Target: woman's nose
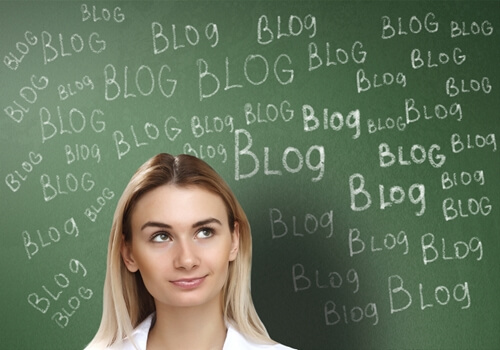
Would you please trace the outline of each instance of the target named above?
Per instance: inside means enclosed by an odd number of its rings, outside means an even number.
[[[193,243],[189,242],[178,241],[177,244],[176,255],[174,263],[176,268],[181,269],[190,270],[197,267],[199,264],[199,259],[194,246]]]

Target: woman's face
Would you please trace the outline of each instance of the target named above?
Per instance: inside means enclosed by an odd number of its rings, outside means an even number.
[[[221,291],[227,279],[229,262],[236,258],[239,246],[239,232],[237,223],[232,234],[228,222],[228,217],[225,205],[220,197],[199,187],[177,187],[173,185],[164,185],[145,194],[136,204],[131,217],[132,241],[121,246],[122,257],[129,271],[133,272],[140,271],[146,287],[158,306],[176,307],[197,306],[209,303],[219,303]]]

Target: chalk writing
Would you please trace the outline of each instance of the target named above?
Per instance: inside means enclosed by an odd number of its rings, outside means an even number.
[[[60,100],[63,101],[70,97],[75,95],[80,91],[84,90],[85,88],[89,88],[90,90],[94,90],[94,84],[90,77],[86,75],[81,80],[76,80],[72,83],[62,84],[58,86],[58,92]]]
[[[468,134],[464,137],[457,133],[453,133],[451,137],[451,145],[453,153],[460,153],[463,151],[475,149],[480,149],[488,147],[490,148],[492,152],[497,152],[496,136],[493,132],[485,136],[478,134],[474,135]]]
[[[100,148],[98,144],[94,144],[90,146],[83,144],[79,144],[71,145],[67,144],[64,147],[67,165],[71,164],[75,162],[84,161],[91,159],[97,161],[95,162],[100,163],[101,159],[101,153]]]
[[[165,98],[169,98],[173,96],[176,90],[178,80],[170,78],[172,70],[169,66],[165,64],[161,66],[156,75],[151,67],[142,64],[135,72],[133,83],[129,85],[129,67],[124,65],[123,72],[123,78],[118,83],[117,70],[113,64],[107,64],[104,68],[104,73],[105,89],[104,93],[106,101],[113,101],[122,96],[124,99],[131,98],[135,98],[139,95],[146,96],[152,95],[155,90],[159,90],[160,94]]]
[[[422,105],[421,109],[415,107],[416,103],[413,98],[408,98],[410,99],[405,99],[405,112],[407,125],[421,120],[431,120],[435,118],[441,120],[445,119],[449,117],[456,117],[456,121],[461,121],[463,117],[462,107],[460,103],[452,103],[448,108],[441,104],[436,104],[433,109],[433,111],[430,107],[428,111],[427,105]]]
[[[341,306],[341,310],[338,310],[339,308],[335,302],[328,300],[324,305],[324,310],[325,324],[329,326],[335,325],[342,321],[346,324],[353,323],[359,323],[365,319],[367,320],[372,319],[372,324],[373,326],[377,325],[379,321],[379,317],[377,308],[377,304],[372,302],[368,303],[364,308],[359,306],[355,306],[351,307],[344,305]]]
[[[112,21],[119,23],[123,22],[125,19],[125,15],[120,7],[115,7],[112,11],[105,7],[100,8],[93,4],[90,10],[88,5],[84,3],[81,6],[82,22],[90,21],[95,22],[103,21],[107,22]]]
[[[451,97],[455,97],[460,94],[475,92],[481,92],[485,94],[489,94],[492,90],[492,86],[488,77],[483,77],[479,79],[460,79],[458,83],[454,77],[450,77],[446,82],[446,91],[447,95]]]
[[[270,60],[264,56],[259,54],[249,54],[246,58],[243,64],[243,75],[246,81],[252,85],[257,86],[264,84],[269,79],[270,73]],[[201,58],[197,60],[198,74],[198,79],[199,95],[200,101],[215,96],[220,90],[221,86],[220,73],[216,74],[209,70],[209,64],[206,59]],[[290,56],[286,54],[281,54],[276,57],[271,65],[274,78],[280,85],[288,85],[292,83],[294,79],[294,71],[292,67],[292,60]],[[230,84],[230,62],[229,57],[225,57],[225,80],[224,91],[230,90],[236,88],[242,88],[245,86],[239,83],[235,84]],[[237,78],[236,81],[241,81],[241,78]]]
[[[15,100],[11,103],[16,107],[12,107],[11,104],[4,108],[5,113],[12,119],[17,123],[21,123],[24,118],[25,114],[29,112],[30,110],[29,106],[34,104],[38,99],[38,95],[37,90],[40,91],[46,89],[49,83],[49,79],[43,75],[39,78],[32,74],[30,81],[31,85],[27,85],[20,89],[19,94],[22,100],[17,101]]]
[[[475,21],[470,22],[462,21],[461,22],[453,21],[450,22],[450,38],[464,37],[472,35],[477,36],[477,35],[484,36],[490,36],[494,33],[494,28],[492,24],[489,20],[485,20],[479,23]]]
[[[227,163],[228,155],[227,148],[224,144],[210,145],[195,145],[191,143],[185,143],[183,147],[183,151],[184,153],[193,155],[204,160],[209,161],[215,159],[219,159],[223,163]]]
[[[452,54],[449,54],[445,52],[441,52],[433,55],[433,52],[429,50],[427,52],[426,59],[422,58],[423,55],[420,49],[417,48],[412,50],[411,55],[411,65],[413,69],[418,69],[423,67],[428,68],[433,68],[437,67],[441,65],[445,65],[451,62],[458,66],[463,64],[466,60],[466,55],[462,53],[462,49],[457,47],[453,49]]]
[[[408,19],[401,17],[397,17],[397,25],[395,20],[388,16],[382,16],[382,30],[381,39],[390,39],[398,36],[412,34],[418,34],[425,32],[433,34],[439,31],[439,22],[436,21],[436,17],[434,13],[430,12],[425,15],[423,20],[417,16],[413,16]]]
[[[47,174],[42,174],[40,178],[40,183],[42,187],[43,197],[45,202],[48,202],[60,195],[66,195],[77,192],[81,189],[85,192],[89,192],[94,188],[95,182],[92,178],[92,174],[88,172],[84,172],[81,176],[71,173],[67,173],[64,175],[59,175],[51,176]]]
[[[191,117],[191,130],[194,137],[199,138],[205,135],[212,133],[221,133],[225,131],[230,133],[234,132],[234,121],[232,115],[227,115],[223,118],[218,116],[213,117],[207,116],[202,117],[196,116]]]
[[[283,171],[293,174],[301,172],[304,168],[304,162],[307,169],[318,173],[310,180],[316,182],[322,180],[325,170],[325,151],[323,146],[313,145],[306,152],[305,157],[299,149],[294,147],[287,147],[283,152],[281,159],[281,164],[284,170],[278,169],[271,169],[275,167],[270,165],[270,147],[264,147],[264,175],[269,176],[279,176],[283,175]],[[253,145],[253,139],[251,134],[245,129],[237,129],[235,132],[235,179],[238,180],[250,178],[259,172],[261,162],[255,152],[251,150]],[[249,157],[252,161],[250,170],[246,173],[242,173],[240,166],[241,162],[240,160],[242,156],[246,156],[247,164]],[[244,135],[247,141],[244,147],[240,147],[240,135]],[[313,165],[313,157],[317,159]]]
[[[71,293],[68,289],[72,283],[70,277],[81,275],[81,277],[87,277],[87,269],[79,260],[71,259],[69,263],[69,270],[73,275],[68,276],[64,273],[58,273],[54,275],[53,280],[46,284],[42,285],[43,292],[36,292],[29,294],[27,298],[28,303],[43,314],[46,314],[55,302],[56,304],[65,292]],[[75,294],[68,298],[66,303],[62,303],[62,299],[59,303],[64,305],[59,309],[60,306],[54,306],[58,309],[50,318],[61,328],[65,328],[69,323],[70,317],[72,317],[79,308],[82,302],[91,299],[93,295],[93,291],[89,288],[79,286]]]
[[[16,170],[6,175],[5,180],[6,185],[14,192],[17,192],[21,186],[21,181],[26,181],[29,175],[33,170],[35,166],[39,165],[42,161],[43,157],[40,153],[36,153],[31,150],[28,154],[28,160],[23,161],[21,164],[21,170]]]
[[[92,222],[96,221],[98,215],[109,200],[113,199],[115,196],[114,192],[110,190],[110,189],[106,187],[97,198],[95,202],[98,204],[93,204],[86,208],[84,211],[85,216]]]
[[[182,40],[178,38],[176,25],[172,23],[171,30],[171,34],[170,38],[164,34],[163,24],[154,21],[151,25],[153,40],[153,52],[155,56],[168,50],[172,42],[172,49],[176,50],[190,46],[197,46],[200,42],[200,31],[194,25],[186,25],[184,28],[184,34],[181,36]],[[205,26],[205,28],[203,32],[206,40],[208,41],[210,47],[213,48],[217,46],[219,42],[219,31],[217,25],[214,23],[210,23]]]
[[[459,283],[452,287],[448,287],[443,285],[438,286],[429,292],[429,288],[422,283],[418,283],[418,294],[420,310],[422,311],[437,305],[446,306],[452,302],[456,302],[461,310],[471,308],[471,299],[468,282],[462,282],[464,283]],[[389,293],[391,314],[407,310],[412,305],[415,292],[414,290],[413,293],[405,287],[403,278],[399,275],[391,275],[388,279],[388,287]]]
[[[480,261],[483,257],[483,245],[481,241],[478,237],[473,237],[467,242],[458,240],[458,241],[453,242],[453,245],[449,244],[447,249],[447,242],[449,239],[442,238],[440,243],[436,242],[434,233],[428,233],[421,236],[422,257],[424,265],[426,265],[434,262],[438,259],[447,260],[462,260],[467,258],[471,254],[476,261]]]
[[[361,132],[360,121],[360,111],[356,109],[348,112],[345,116],[340,112],[336,111],[330,113],[329,108],[323,108],[323,129],[326,130],[331,129],[335,131],[341,131],[345,126],[350,129],[355,129],[354,135],[352,135],[353,140],[359,138]],[[304,126],[304,131],[308,132],[316,130],[320,127],[320,120],[315,116],[315,112],[313,107],[309,105],[303,105],[302,111]]]
[[[132,124],[129,129],[133,139],[133,145],[137,148],[149,145],[149,141],[155,141],[159,139],[160,135],[164,134],[167,139],[174,142],[182,131],[182,129],[178,127],[179,122],[176,117],[171,116],[166,118],[162,128],[161,129],[155,124],[150,122],[146,122],[143,127],[143,128],[136,132],[136,128]],[[131,142],[125,140],[125,134],[119,130],[115,130],[112,135],[117,153],[118,159],[122,159],[125,155],[129,153],[131,149]]]
[[[414,98],[406,98],[404,102],[405,103],[404,112],[404,116],[380,118],[374,119],[367,119],[367,126],[369,134],[373,134],[379,131],[386,130],[386,131],[393,130],[404,131],[409,125],[417,122],[441,120],[453,119],[459,122],[463,120],[463,114],[462,105],[457,102],[452,103],[449,107],[439,103],[429,106],[425,104],[419,106]]]
[[[53,41],[53,36],[50,32],[44,31],[41,34],[44,64],[46,65],[62,57],[70,57],[74,54],[79,54],[86,49],[86,45],[88,46],[88,50],[95,54],[99,54],[106,49],[106,41],[100,38],[100,34],[96,32],[91,33],[85,40],[80,34],[76,33],[72,34],[70,38],[61,33],[58,34],[58,42]]]
[[[351,47],[350,52],[340,47],[339,47],[334,50],[330,47],[330,42],[326,42],[325,47],[325,55],[320,57],[318,46],[315,42],[309,43],[308,50],[309,63],[308,70],[311,71],[318,69],[324,65],[327,67],[331,66],[344,65],[348,64],[352,59],[352,62],[359,65],[365,63],[367,55],[367,52],[363,48],[363,44],[359,41],[355,41]]]
[[[488,216],[491,212],[493,208],[490,200],[488,196],[483,196],[479,198],[472,197],[464,199],[457,199],[450,197],[443,200],[442,205],[442,209],[443,215],[446,221],[450,221],[455,219],[459,217],[464,218],[475,216]]]
[[[244,112],[245,116],[246,124],[249,125],[256,123],[262,123],[275,122],[280,119],[284,122],[290,122],[294,117],[295,113],[291,106],[290,102],[288,100],[284,100],[280,103],[279,108],[277,104],[270,103],[264,104],[259,101],[256,105],[251,103],[246,103],[244,106]]]
[[[441,178],[441,182],[443,190],[447,190],[459,186],[468,186],[473,183],[480,184],[482,187],[485,183],[485,176],[483,170],[476,170],[472,172],[464,171],[459,172],[461,173],[454,172],[450,172],[452,173],[446,171],[442,173]]]
[[[21,62],[22,62],[26,55],[28,55],[32,47],[38,43],[38,37],[30,31],[26,31],[24,34],[24,40],[18,41],[15,46],[17,51],[11,52],[5,56],[3,62],[9,69],[13,70],[17,70]]]
[[[443,153],[434,154],[442,149],[440,146],[436,144],[431,145],[427,151],[424,146],[417,144],[411,146],[409,153],[405,156],[404,146],[398,146],[398,156],[391,152],[390,146],[386,143],[381,143],[379,146],[379,164],[381,168],[389,167],[395,164],[397,159],[397,165],[403,165],[422,164],[427,161],[435,168],[439,168],[443,166],[446,161],[446,157]]]
[[[294,289],[295,292],[301,292],[313,288],[322,289],[329,288],[338,289],[343,287],[348,288],[350,292],[354,294],[358,293],[360,286],[359,276],[357,272],[354,268],[349,269],[344,275],[336,271],[327,272],[326,274],[317,269],[314,272],[314,277],[306,277],[306,270],[303,264],[297,263],[292,266],[292,277]],[[314,279],[314,283],[310,280]]]
[[[389,72],[379,73],[374,73],[371,79],[371,74],[367,78],[367,73],[362,68],[357,71],[356,78],[357,92],[360,93],[368,91],[374,88],[378,88],[386,86],[390,86],[396,84],[403,88],[407,86],[407,80],[406,75],[402,72],[393,73]]]
[[[57,106],[58,125],[53,120],[51,111],[45,107],[40,108],[40,121],[42,133],[42,144],[58,135],[69,134],[78,134],[83,132],[87,127],[87,121],[89,120],[90,128],[96,133],[100,133],[105,130],[106,122],[100,119],[105,113],[99,109],[94,109],[90,114],[90,116],[77,108],[73,108],[68,111],[59,106]]]
[[[290,15],[288,18],[288,22],[282,27],[282,18],[278,15],[276,18],[276,23],[272,18],[273,24],[267,15],[261,15],[258,20],[257,29],[257,42],[262,45],[266,45],[271,43],[276,40],[279,40],[283,38],[294,37],[298,37],[304,32],[310,39],[316,36],[317,28],[316,17],[308,13],[303,19],[299,16],[295,15]]]
[[[407,200],[412,204],[417,205],[419,209],[415,213],[416,216],[422,216],[425,212],[426,208],[425,191],[425,185],[417,183],[414,183],[409,187],[407,191],[401,186],[396,185],[390,187],[387,195],[385,185],[379,183],[379,194],[380,204],[379,208],[382,210],[392,207],[394,204],[399,205],[403,203]],[[365,188],[365,179],[363,175],[356,172],[349,177],[349,183],[351,203],[351,209],[354,211],[364,211],[371,207],[372,203],[372,195]],[[360,197],[363,204],[359,204],[360,200]]]
[[[372,119],[367,119],[367,125],[368,133],[371,134],[381,131],[386,130],[393,130],[404,131],[407,125],[404,120],[405,119],[401,116],[395,118],[391,117],[387,117],[384,121],[383,118],[377,118],[376,120]]]
[[[403,255],[407,255],[409,251],[409,244],[408,237],[405,231],[400,231],[397,235],[390,233],[385,234],[383,238],[375,235],[369,236],[369,251],[367,248],[366,238],[361,237],[362,235],[359,229],[355,228],[350,228],[348,237],[349,253],[350,257],[368,251],[373,253],[377,252],[390,251],[396,249]]]
[[[333,209],[319,215],[315,215],[310,213],[305,214],[303,220],[302,218],[298,219],[294,214],[291,219],[291,224],[284,221],[282,211],[277,208],[269,208],[269,216],[271,224],[271,235],[273,239],[280,238],[287,236],[302,237],[312,235],[317,233],[326,238],[331,238],[334,232]],[[324,232],[318,233],[319,229]]]
[[[36,230],[36,237],[32,235],[26,230],[22,232],[23,243],[28,259],[30,259],[37,254],[40,250],[44,248],[60,241],[62,236],[60,231],[63,231],[66,235],[71,236],[78,237],[79,233],[79,229],[75,220],[72,216],[71,218],[65,221],[63,228],[63,230],[58,229],[53,226],[49,227],[46,232],[44,231]]]

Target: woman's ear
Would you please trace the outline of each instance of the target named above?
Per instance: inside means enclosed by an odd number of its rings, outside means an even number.
[[[240,235],[239,228],[239,223],[235,221],[234,228],[234,229],[231,235],[231,247],[229,259],[230,261],[234,261],[236,258],[238,253],[239,247],[239,240],[240,242],[239,235]]]
[[[134,259],[131,247],[131,244],[126,242],[125,240],[122,240],[121,245],[121,256],[123,260],[123,261],[127,268],[131,273],[134,273],[138,271],[138,267]]]

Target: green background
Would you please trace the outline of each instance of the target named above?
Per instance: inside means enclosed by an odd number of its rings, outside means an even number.
[[[156,152],[189,153],[202,157],[227,179],[250,218],[254,241],[252,291],[258,311],[274,340],[299,349],[410,348],[500,348],[499,257],[500,241],[499,126],[499,1],[325,2],[258,1],[94,2],[13,2],[0,3],[2,110],[0,121],[1,177],[1,275],[2,345],[7,349],[81,349],[92,338],[100,321],[107,241],[113,212],[118,198],[135,169]],[[352,210],[350,200],[360,181],[348,182],[356,173],[363,177],[372,204],[365,210]],[[483,174],[469,184],[443,188],[443,173],[460,176]],[[385,142],[401,162],[381,167],[378,147]],[[391,188],[404,189],[404,201],[381,209],[380,187],[387,203]],[[159,29],[159,22],[170,45],[162,53],[154,54],[153,38]],[[309,105],[320,123],[316,130],[306,131],[303,119]],[[446,93],[450,77],[461,90],[472,90],[470,80],[485,83],[478,91]],[[425,187],[425,211],[417,200],[418,190],[408,191],[414,183]],[[95,157],[71,161],[77,149],[93,149]],[[359,92],[356,78],[365,74],[372,88]],[[428,245],[432,233],[438,259],[424,264],[423,253],[431,260],[435,250],[421,247]],[[260,105],[260,121],[252,123],[245,111],[249,104],[255,113]],[[349,112],[359,110],[359,134],[352,126]],[[374,130],[373,125],[395,122],[402,128]],[[273,40],[265,44],[258,41],[259,18],[265,42],[272,32]],[[410,58],[418,51],[426,63],[421,67]],[[172,97],[163,96],[160,86],[167,92],[173,80],[176,84]],[[362,207],[367,197],[354,194],[355,206]],[[421,116],[410,108],[408,124],[405,105],[414,103]],[[433,166],[428,157],[430,149],[436,162],[445,157],[444,163]],[[456,218],[447,221],[443,209],[449,214],[462,209]],[[437,118],[435,106],[447,112],[447,118]],[[325,108],[328,121],[333,114],[335,130],[324,122]],[[320,165],[319,147],[324,150],[324,173]],[[395,83],[376,87],[386,76]],[[383,27],[389,22],[397,34],[389,38],[390,30]],[[71,217],[79,230],[71,233]],[[217,26],[218,42],[210,35]],[[461,119],[452,109],[460,105]],[[157,49],[166,45],[158,36]],[[404,76],[404,87],[395,81]]]

